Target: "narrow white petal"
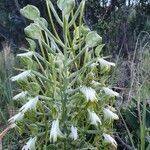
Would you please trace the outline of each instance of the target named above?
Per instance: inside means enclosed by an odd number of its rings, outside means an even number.
[[[29,110],[33,109],[36,110],[36,106],[39,99],[37,95],[36,97],[31,99],[19,109],[20,111],[24,113]]]
[[[11,117],[8,121],[10,123],[16,123],[14,122],[19,121],[24,117],[24,113],[19,112],[19,113]]]
[[[33,51],[28,51],[30,52],[20,53],[22,54],[17,54],[18,57],[32,57],[34,53]]]
[[[100,63],[101,67],[108,67],[115,66],[115,63],[109,62],[103,59],[104,58],[99,58],[98,61]]]
[[[11,99],[16,100],[21,99],[25,97],[27,97],[25,96],[29,93],[26,91],[24,91],[16,95]]]

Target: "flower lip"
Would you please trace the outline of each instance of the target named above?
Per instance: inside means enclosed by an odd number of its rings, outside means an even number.
[[[59,120],[57,119],[53,121],[52,124],[51,130],[50,133],[50,142],[55,143],[56,142],[58,137],[63,137],[63,133],[61,131],[59,127]]]
[[[114,96],[119,97],[119,93],[118,93],[107,87],[104,87],[102,88],[106,95],[107,95],[111,97],[116,97]]]
[[[108,134],[104,133],[103,132],[104,142],[112,144],[115,148],[117,148],[117,144],[118,145],[114,138]]]
[[[77,140],[78,136],[77,129],[77,127],[74,127],[72,124],[71,128],[71,132],[69,136],[71,139],[76,140]]]
[[[100,125],[102,124],[100,119],[94,111],[90,111],[88,108],[89,118],[89,119],[92,125],[98,126],[98,122]]]
[[[119,119],[118,115],[114,113],[114,112],[109,109],[109,107],[103,109],[104,117],[105,120],[118,120]]]
[[[96,95],[96,91],[92,88],[90,87],[82,86],[80,89],[80,90],[86,98],[88,102],[89,101],[93,101],[91,102],[96,101],[97,101]]]
[[[23,150],[35,150],[35,145],[37,138],[38,137],[33,137],[35,138],[30,138],[29,141],[25,144],[27,145],[23,145],[25,146],[21,149]]]

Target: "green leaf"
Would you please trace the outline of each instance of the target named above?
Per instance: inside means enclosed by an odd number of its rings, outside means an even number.
[[[59,8],[62,12],[64,16],[67,15],[71,14],[70,13],[73,9],[75,5],[75,1],[73,0],[58,0],[57,3],[57,4]]]
[[[41,31],[37,24],[36,23],[32,23],[24,29],[25,34],[29,37],[33,39],[41,39]]]
[[[40,17],[40,13],[37,7],[36,7],[32,5],[28,5],[26,6],[20,10],[20,12],[23,16],[27,18],[27,19],[34,20]]]
[[[102,38],[94,31],[92,31],[88,33],[86,37],[86,46],[90,48],[94,47],[101,43],[102,42]]]
[[[106,44],[102,44],[98,46],[95,48],[95,54],[98,58],[102,49],[105,45]]]

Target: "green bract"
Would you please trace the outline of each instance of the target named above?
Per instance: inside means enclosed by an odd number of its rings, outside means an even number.
[[[62,12],[64,16],[67,15],[71,14],[70,13],[73,9],[75,5],[75,1],[73,0],[58,0],[57,3],[57,4],[59,8]]]
[[[88,33],[86,37],[86,46],[90,48],[91,46],[91,48],[96,46],[102,42],[102,38],[94,31],[92,31]]]
[[[32,23],[24,29],[26,35],[31,38],[34,39],[40,39],[41,37],[41,31],[39,27],[36,23]]]
[[[42,17],[40,17],[34,20],[34,22],[38,24],[39,23],[43,24],[45,27],[48,27],[48,22],[46,21],[47,20]]]
[[[36,7],[32,5],[27,5],[27,6],[20,10],[20,12],[23,16],[27,18],[27,19],[34,20],[40,17],[40,13],[37,7]]]
[[[98,46],[95,48],[95,54],[98,58],[100,55],[100,53],[102,49],[105,45],[106,44],[102,44]]]

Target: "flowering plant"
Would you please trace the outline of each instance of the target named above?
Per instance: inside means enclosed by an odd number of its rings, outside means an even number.
[[[29,44],[29,49],[23,49],[25,52],[17,55],[23,63],[23,68],[20,74],[12,77],[11,80],[18,82],[19,87],[18,92],[20,94],[15,95],[13,99],[23,105],[17,114],[8,120],[11,124],[15,123],[17,129],[29,139],[22,149],[24,150],[31,149],[101,149],[106,148],[111,146],[116,148],[117,144],[112,134],[113,130],[112,125],[114,120],[118,120],[118,117],[112,106],[115,99],[119,94],[107,87],[107,81],[111,67],[116,65],[114,63],[104,60],[108,57],[101,57],[101,51],[104,45],[102,43],[102,39],[95,31],[91,31],[83,22],[83,16],[85,0],[82,0],[78,8],[75,9],[75,0],[58,0],[57,4],[62,14],[62,17],[59,16],[50,0],[46,0],[46,5],[49,18],[49,22],[41,16],[39,10],[35,6],[29,5],[20,10],[22,15],[33,22],[25,28],[25,33],[28,38],[26,38]],[[55,18],[59,26],[60,33],[59,35],[57,29],[51,17]],[[37,54],[37,48],[39,45],[40,51]]]

